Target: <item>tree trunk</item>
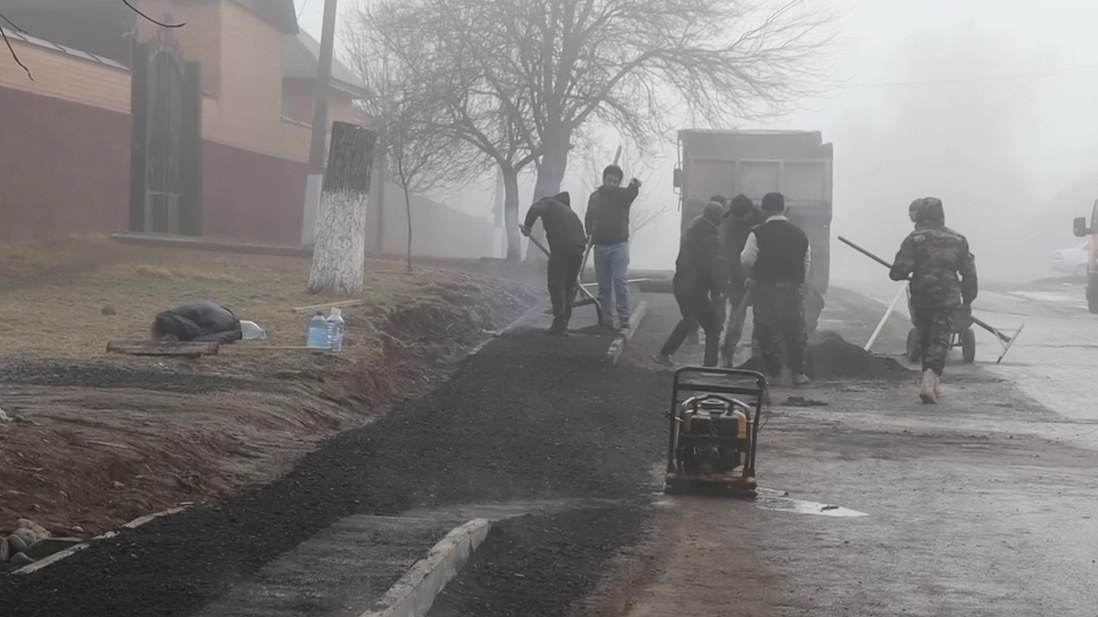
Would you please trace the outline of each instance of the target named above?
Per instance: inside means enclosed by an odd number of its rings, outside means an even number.
[[[410,275],[413,271],[412,250],[413,231],[412,216],[412,212],[410,200],[410,193],[407,186],[402,186],[406,208],[407,228],[407,271]]]
[[[323,185],[311,270],[308,283],[308,292],[348,295],[359,294],[363,288],[365,261],[366,215],[372,163],[376,137],[375,131],[348,123],[333,122],[330,152]]]
[[[538,171],[535,188],[534,201],[560,193],[566,169],[569,150],[570,135],[559,133],[550,138],[551,132],[547,131],[544,151]],[[527,248],[527,262],[544,261],[548,258],[531,243]],[[538,223],[530,235],[545,244],[545,236],[543,227]],[[570,198],[574,202],[583,196],[570,194]]]
[[[518,261],[521,257],[521,237],[519,232],[520,218],[519,206],[520,200],[518,178],[518,171],[510,169],[502,169],[501,173],[504,181],[504,224],[506,232],[507,244],[506,258],[510,261]]]

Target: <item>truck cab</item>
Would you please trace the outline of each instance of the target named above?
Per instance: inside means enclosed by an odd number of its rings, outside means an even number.
[[[1084,238],[1089,237],[1087,261],[1087,283],[1086,294],[1088,309],[1091,313],[1098,314],[1098,241],[1098,203],[1097,199],[1092,208],[1089,227],[1085,217],[1079,217],[1073,220],[1073,230],[1076,237]]]

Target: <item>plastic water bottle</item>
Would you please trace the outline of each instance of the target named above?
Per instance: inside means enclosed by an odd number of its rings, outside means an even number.
[[[310,349],[330,349],[329,336],[329,325],[322,312],[317,310],[317,313],[309,320],[306,347]]]
[[[244,340],[262,340],[266,339],[267,335],[264,329],[258,324],[252,321],[242,321],[240,322],[243,341]]]
[[[336,352],[342,352],[345,328],[345,322],[341,314],[341,309],[333,307],[327,321],[329,328],[329,338],[331,351]]]

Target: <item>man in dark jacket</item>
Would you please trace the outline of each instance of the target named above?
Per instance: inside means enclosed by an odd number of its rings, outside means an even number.
[[[743,194],[738,194],[732,201],[724,216],[720,231],[720,235],[728,256],[729,280],[727,296],[729,321],[725,326],[725,337],[733,329],[731,321],[737,317],[737,310],[746,295],[747,273],[741,262],[740,257],[752,228],[763,222],[761,213],[750,198]],[[735,342],[726,338],[721,347],[723,365],[728,368],[732,367],[734,360],[731,356],[734,351],[733,346]]]
[[[197,341],[227,344],[240,340],[242,336],[240,322],[230,310],[206,299],[192,299],[157,314],[151,327],[150,336],[155,341],[175,341],[186,342]]]
[[[768,375],[775,380],[781,376],[783,365],[780,340],[784,339],[787,360],[796,386],[807,385],[809,380],[805,373],[807,338],[804,310],[804,287],[811,264],[811,250],[806,234],[786,219],[784,196],[780,193],[769,193],[762,199],[762,213],[767,222],[754,228],[749,235],[740,259],[753,281],[755,333]]]
[[[940,381],[953,332],[953,312],[960,308],[970,312],[978,292],[977,271],[965,236],[945,226],[943,206],[941,200],[931,197],[915,201],[908,210],[915,222],[915,230],[903,241],[890,273],[890,278],[896,281],[909,280],[912,316],[919,336],[922,360],[923,378],[919,395],[923,403],[932,404],[937,402]]]
[[[629,261],[629,220],[631,207],[639,193],[640,181],[634,178],[627,187],[620,187],[624,172],[616,165],[610,165],[603,171],[603,184],[590,196],[585,216],[586,229],[594,248],[594,262],[599,291],[599,303],[602,308],[604,323],[610,324],[612,305],[616,308],[622,330],[629,328],[630,314],[629,291],[627,282]]]
[[[575,295],[587,240],[582,222],[570,207],[570,196],[566,191],[551,197],[547,197],[538,201],[529,209],[521,232],[528,237],[535,222],[540,217],[547,236],[550,253],[547,266],[548,289],[553,309],[554,320],[547,333],[560,336],[567,336],[567,326],[572,314],[572,303]]]
[[[671,365],[670,356],[675,353],[685,340],[688,333],[700,325],[705,331],[705,347],[704,366],[713,367],[717,365],[720,340],[721,322],[718,308],[722,305],[728,279],[726,257],[719,238],[718,230],[723,212],[719,203],[710,203],[682,236],[673,283],[673,291],[681,312],[682,318],[669,337],[656,359],[660,364]]]

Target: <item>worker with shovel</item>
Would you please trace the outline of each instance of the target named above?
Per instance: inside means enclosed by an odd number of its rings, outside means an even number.
[[[673,281],[673,292],[680,309],[682,318],[670,335],[656,358],[657,362],[666,366],[672,365],[670,356],[680,348],[691,330],[696,331],[699,325],[705,330],[705,348],[703,366],[716,367],[718,360],[721,326],[720,311],[728,280],[726,258],[718,235],[723,209],[719,203],[710,203],[705,206],[702,216],[696,219],[682,236]]]
[[[547,283],[553,311],[553,323],[546,333],[558,336],[567,336],[567,327],[572,314],[572,304],[575,296],[587,241],[583,223],[571,208],[569,193],[563,192],[554,196],[542,198],[529,209],[521,230],[528,238],[534,224],[541,217],[549,246],[547,270]]]
[[[966,237],[945,226],[943,203],[939,198],[928,197],[913,203],[909,211],[913,215],[915,230],[905,238],[891,268],[890,278],[895,281],[909,280],[912,315],[919,337],[923,375],[919,395],[923,404],[934,404],[938,401],[940,380],[950,346],[953,329],[953,313],[959,306],[970,312],[978,291],[977,275],[974,261]]]
[[[774,379],[780,378],[783,368],[781,341],[785,343],[786,357],[794,386],[803,386],[810,383],[806,373],[807,337],[804,310],[804,287],[811,264],[811,249],[805,232],[790,222],[785,215],[785,198],[781,193],[773,192],[763,196],[761,211],[767,222],[754,228],[749,235],[740,259],[754,283],[749,292],[753,294],[755,332],[768,375]]]
[[[626,188],[620,185],[624,177],[624,171],[615,163],[603,170],[603,184],[590,195],[585,217],[585,225],[594,247],[594,260],[600,308],[602,312],[600,323],[611,325],[611,307],[616,306],[620,330],[629,330],[631,311],[628,286],[630,213],[632,205],[638,196],[641,182],[634,177]]]
[[[763,222],[760,212],[751,199],[745,195],[739,193],[732,201],[724,215],[720,233],[722,241],[728,255],[729,281],[727,296],[728,309],[728,319],[725,325],[721,353],[722,367],[733,368],[735,351],[740,339],[746,314],[748,300],[746,286],[748,276],[740,258],[748,237],[754,227]]]

